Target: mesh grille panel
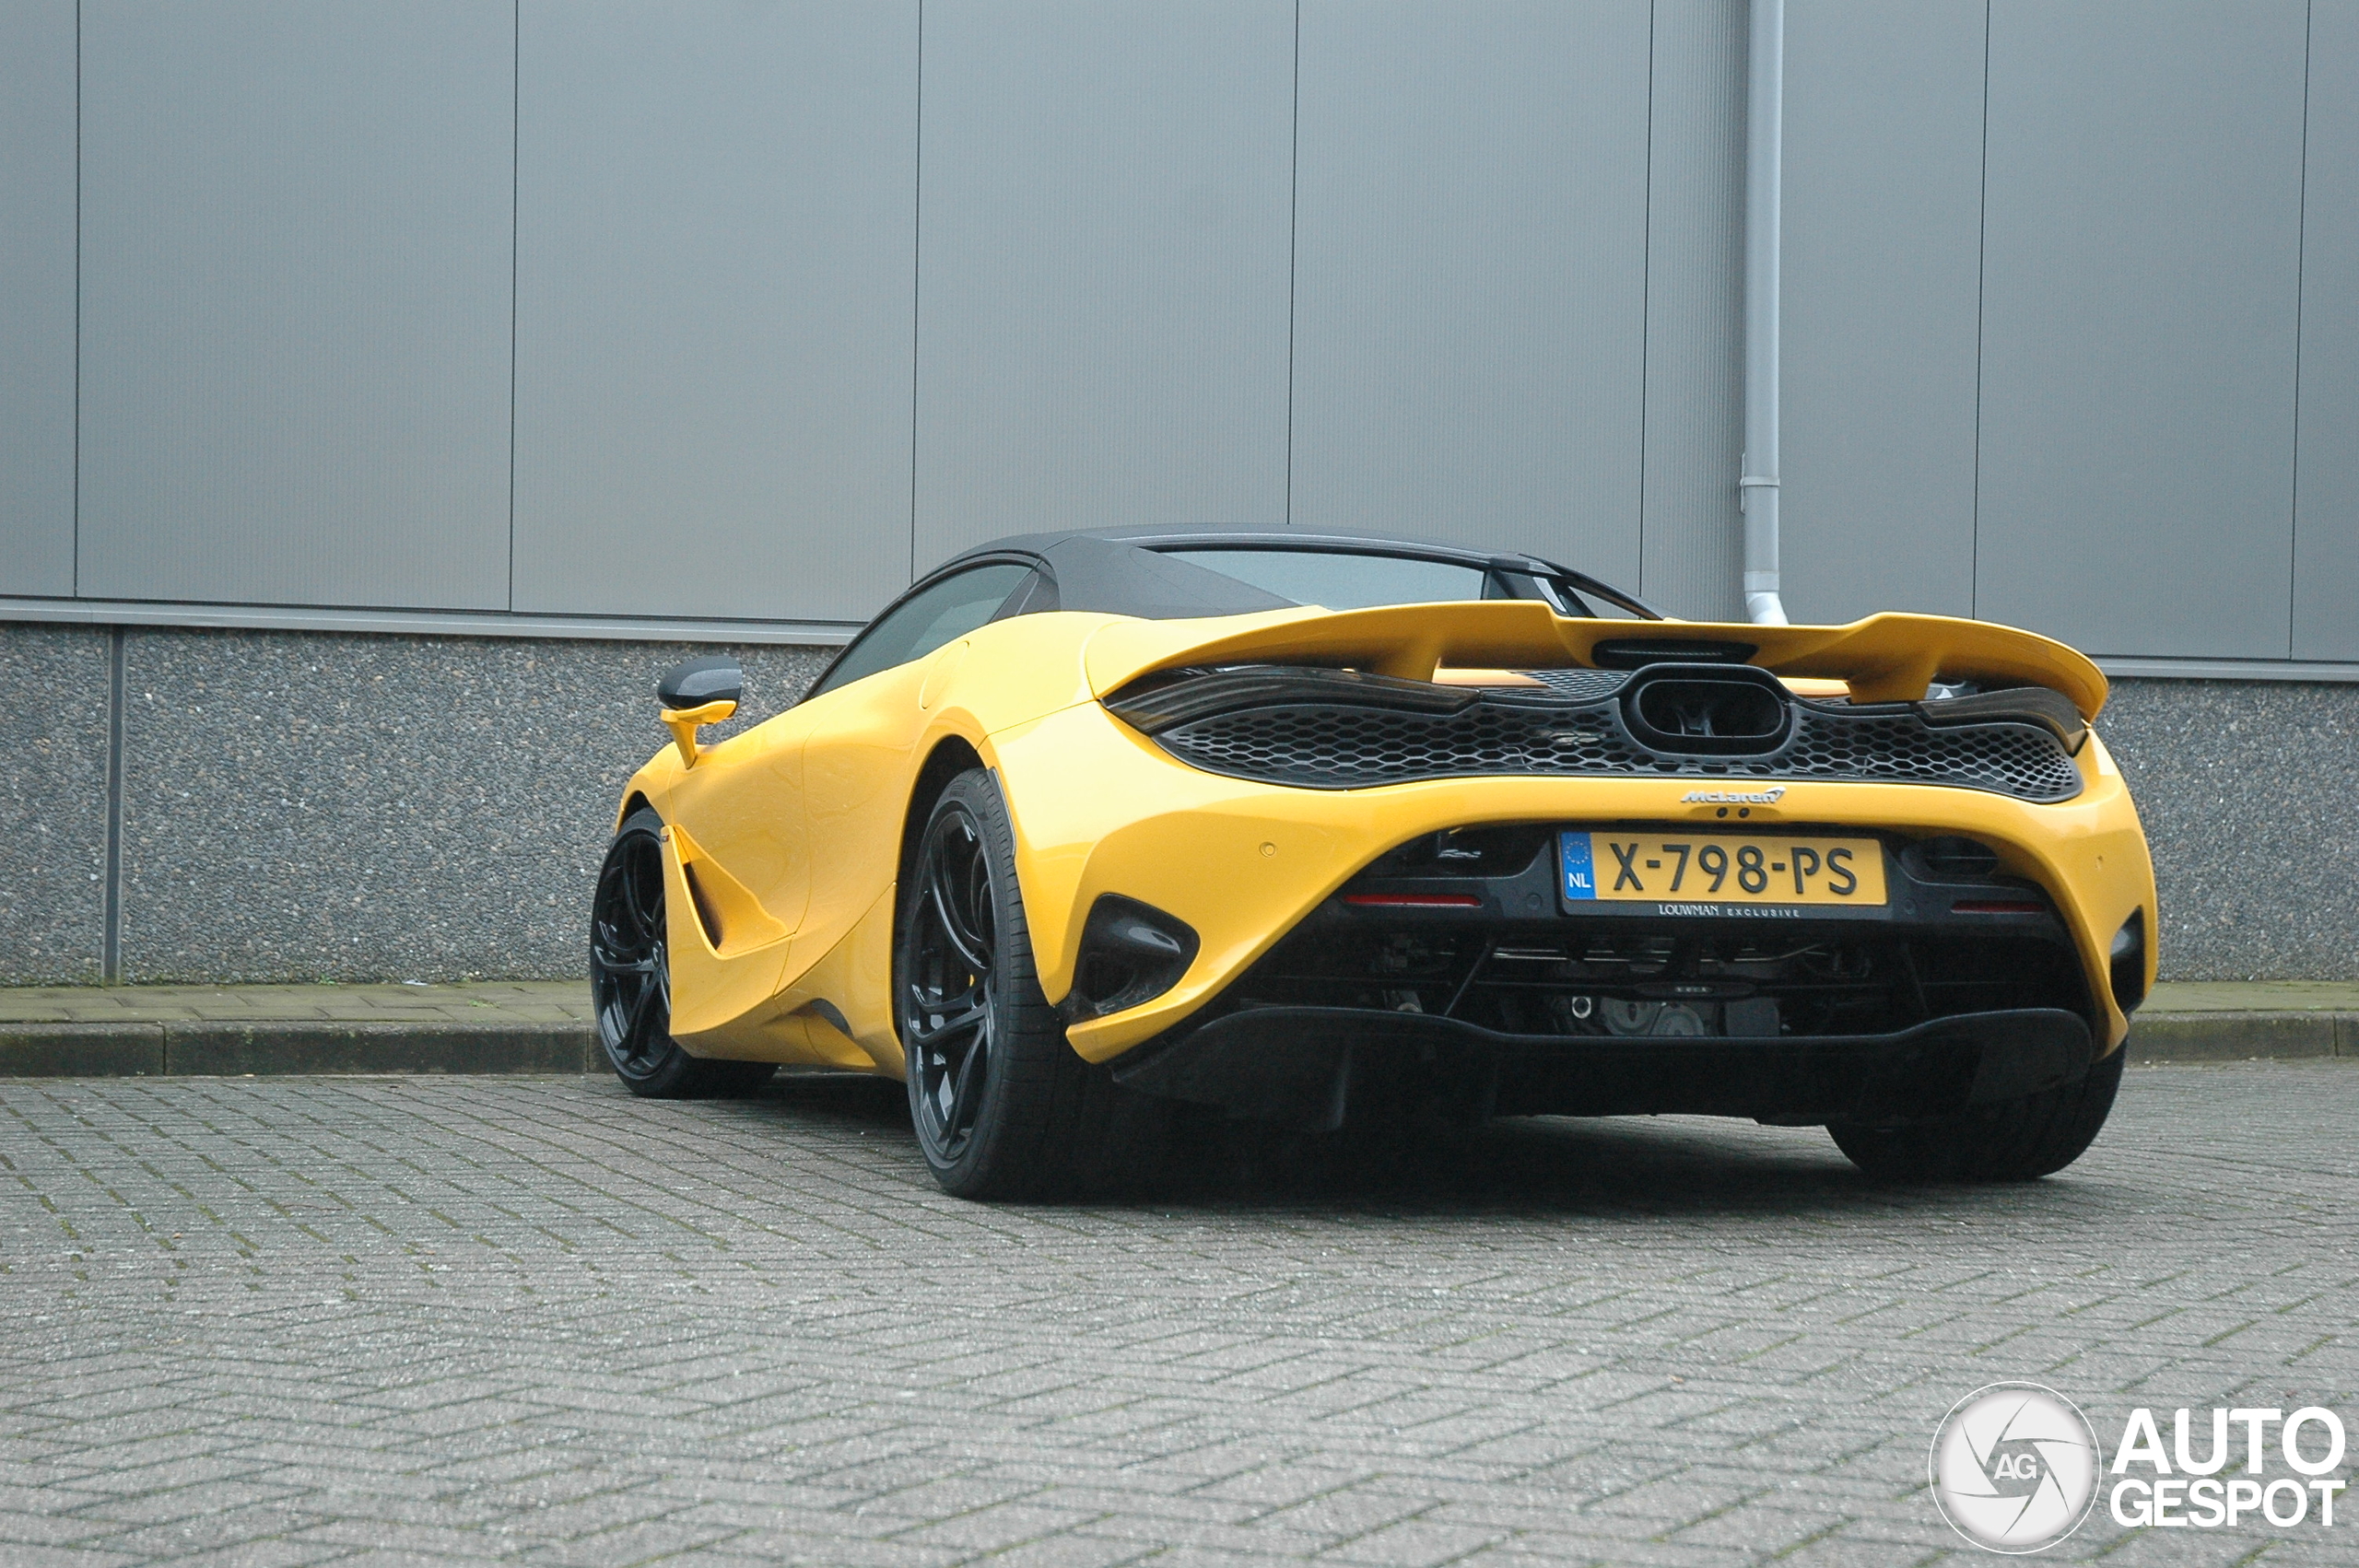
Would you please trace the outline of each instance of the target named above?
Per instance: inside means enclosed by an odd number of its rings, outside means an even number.
[[[1209,716],[1162,731],[1155,739],[1180,760],[1212,772],[1295,786],[1346,789],[1442,778],[1492,775],[1634,776],[1903,782],[1974,788],[2036,802],[2066,801],[2081,792],[2081,775],[2059,740],[2038,725],[2001,722],[1935,729],[1912,712],[1855,713],[1799,704],[1793,735],[1777,751],[1764,755],[1701,758],[1654,753],[1630,735],[1611,701],[1581,707],[1490,697],[1456,714],[1426,714],[1350,704],[1297,703]]]
[[[1555,696],[1578,702],[1587,702],[1613,695],[1629,681],[1630,673],[1622,671],[1582,669],[1544,669],[1519,672],[1540,681]]]

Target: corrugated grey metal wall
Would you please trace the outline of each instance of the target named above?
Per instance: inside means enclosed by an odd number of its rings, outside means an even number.
[[[1998,0],[1990,18],[1976,610],[1995,619],[2036,626],[2100,651],[2282,658],[2289,648],[2306,14],[2303,5],[2158,4],[2153,0]]]
[[[1643,0],[1581,6],[1511,0],[1472,6],[1420,0],[1310,0],[1303,6],[1295,254],[1291,520],[1297,526],[1346,530],[1361,525],[1487,545],[1508,541],[1621,581],[1637,580],[1646,380],[1649,6]]]
[[[1798,0],[1789,7],[1785,152],[1782,357],[1784,595],[1789,613],[1799,620],[1842,619],[1866,606],[1966,616],[1973,614],[1984,93],[1985,0]]]
[[[0,591],[25,614],[55,599],[852,622],[947,550],[1005,531],[1128,521],[1366,525],[1543,549],[1624,579],[1688,614],[1736,608],[1745,28],[1742,0],[17,0],[0,14]],[[2020,620],[2115,656],[2359,661],[2359,0],[1790,0],[1787,244],[1789,603],[1817,619],[1893,605]]]
[[[2313,0],[2310,26],[2301,297],[2301,377],[2296,454],[2293,655],[2305,660],[2359,660],[2359,0]]]
[[[1649,199],[1644,488],[1639,518],[1640,591],[1679,614],[1741,620],[1741,525],[1735,499],[1743,435],[1743,228],[1747,74],[1743,6],[1658,3],[1654,7]]]
[[[1884,603],[2031,625],[2105,655],[2264,661],[2359,659],[2351,605],[2359,585],[2359,24],[2355,0],[1924,0],[1903,9],[1860,0],[1792,0],[1788,51],[1786,322],[1788,604],[1801,615],[1836,619]]]
[[[69,596],[74,591],[76,13],[74,0],[29,0],[0,8],[0,592]]]
[[[757,7],[694,0],[524,0],[519,18],[514,607],[526,611],[826,619],[860,618],[907,583],[916,203],[917,0],[808,0]]]
[[[80,386],[77,591],[102,598],[490,608],[508,606],[514,29],[510,7],[463,0],[323,6],[306,0],[85,0],[81,7]]]
[[[926,6],[921,146],[914,561],[921,569],[957,549],[1011,532],[1122,522],[1278,524],[1284,521],[1294,4],[1280,0],[931,0]]]

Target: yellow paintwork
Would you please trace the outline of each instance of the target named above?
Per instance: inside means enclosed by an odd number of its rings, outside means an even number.
[[[722,944],[712,942],[698,914],[688,877],[702,870],[703,891],[711,887],[713,866],[678,825],[668,825],[663,834],[667,950],[670,970],[673,1027],[677,1034],[695,1035],[723,1027],[761,1006],[777,989],[776,979],[788,954],[785,928],[772,917],[766,920],[767,941],[730,944],[725,924]],[[752,900],[741,883],[729,879],[735,891]]]
[[[1332,612],[1306,609],[1192,621],[1118,620],[1089,640],[1087,665],[1094,690],[1102,694],[1156,668],[1251,661],[1330,663],[1346,661],[1377,673],[1429,681],[1441,664],[1520,668],[1590,664],[1596,643],[1637,640],[1740,642],[1755,648],[1753,662],[1781,675],[1845,681],[1855,701],[1874,702],[1921,698],[1931,680],[1973,678],[1996,685],[2048,685],[2071,698],[2085,718],[2095,719],[2107,697],[2107,682],[2093,662],[2063,644],[2025,632],[1978,622],[1916,614],[1879,614],[1839,627],[1676,622],[1606,621],[1560,618],[1537,601],[1494,601]]]
[[[1096,698],[1156,668],[1248,661],[1341,664],[1418,679],[1477,685],[1516,669],[1579,666],[1603,639],[1737,640],[1755,646],[1755,661],[1807,690],[1830,682],[1863,701],[1919,697],[1932,678],[2051,686],[2094,719],[2107,695],[2104,675],[2071,649],[2025,632],[1941,617],[1880,614],[1842,628],[1569,620],[1533,602],[1501,601],[1334,613],[1305,609],[1156,623],[1096,614],[1050,613],[999,621],[921,658],[810,700],[710,748],[665,747],[631,779],[624,803],[644,798],[664,818],[675,1034],[695,1053],[900,1073],[889,995],[895,877],[918,773],[939,745],[962,744],[995,773],[1015,825],[1018,879],[1043,990],[1053,1002],[1071,989],[1083,917],[1099,894],[1116,891],[1171,912],[1200,933],[1200,954],[1176,987],[1144,1006],[1073,1026],[1068,1036],[1085,1059],[1106,1060],[1186,1018],[1376,855],[1424,833],[1484,823],[1659,823],[1684,831],[1740,825],[1717,806],[1683,803],[1694,778],[1481,778],[1336,791],[1252,783],[1192,770],[1114,718]],[[2057,900],[2107,1014],[2107,1048],[2127,1032],[2106,979],[2109,938],[2133,911],[2144,910],[2150,984],[2157,928],[2152,869],[2134,805],[2101,740],[2093,734],[2077,759],[2086,786],[2078,799],[2049,806],[1955,787],[1790,781],[1777,804],[1745,807],[1744,828],[1962,833],[1984,840]],[[692,874],[721,930],[710,941],[687,883]]]
[[[735,713],[737,705],[734,700],[722,699],[686,710],[664,708],[660,711],[659,720],[672,734],[684,766],[694,767],[699,754],[697,733],[701,726],[725,720]]]

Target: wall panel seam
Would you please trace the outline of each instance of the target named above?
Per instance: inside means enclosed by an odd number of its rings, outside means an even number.
[[[517,412],[518,408],[518,333],[521,224],[521,0],[511,0],[511,148],[510,392],[508,460],[508,559],[506,608],[512,613],[515,609]]]
[[[107,755],[101,945],[101,981],[112,984],[122,979],[122,847],[123,816],[125,659],[126,627],[118,625],[109,627],[109,721]]]
[[[2301,412],[2304,289],[2306,255],[2306,182],[2315,0],[2306,3],[2302,128],[2296,208],[2295,277],[2293,351],[2292,451],[2289,541],[2286,657],[2294,657],[2299,609],[2297,586],[2300,556],[2301,482]]]
[[[861,622],[649,615],[615,615],[265,604],[0,596],[0,629],[13,625],[128,626],[204,630],[304,631],[412,637],[462,636],[474,638],[610,641],[672,641],[837,644],[849,640]]]
[[[76,0],[75,53],[75,216],[73,423],[69,593],[78,598],[82,407],[83,310],[82,258],[83,241],[82,201],[84,181],[82,146],[83,116],[82,29],[84,0]]]
[[[1969,618],[1978,618],[1979,556],[1979,483],[1981,472],[1981,439],[1983,366],[1985,355],[1984,322],[1987,295],[1989,156],[1992,13],[1996,0],[1985,0],[1985,27],[1978,205],[1977,310],[1973,448],[1969,509]]]
[[[1295,0],[1294,16],[1289,179],[1289,247],[1285,426],[1284,466],[1284,526],[1291,528],[1294,474],[1294,439],[1296,385],[1296,316],[1299,265],[1299,204],[1301,20],[1302,0]]]
[[[1644,544],[1647,518],[1647,447],[1651,340],[1651,216],[1653,191],[1653,107],[1656,81],[1657,8],[1661,0],[1649,0],[1649,12],[1643,191],[1641,228],[1640,324],[1638,404],[1636,568],[1631,591],[1645,595],[1647,556]]]
[[[921,415],[921,298],[923,119],[922,115],[925,22],[925,0],[916,0],[916,52],[913,107],[915,122],[912,143],[912,191],[911,352],[909,535],[908,540],[909,580],[913,584],[917,578],[919,456],[919,424]]]

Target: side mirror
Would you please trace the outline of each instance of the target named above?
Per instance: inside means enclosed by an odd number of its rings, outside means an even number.
[[[696,732],[700,726],[726,720],[736,711],[743,689],[742,669],[734,656],[711,655],[685,661],[663,674],[657,688],[662,721],[671,732],[686,766],[693,768],[700,754]]]

